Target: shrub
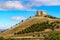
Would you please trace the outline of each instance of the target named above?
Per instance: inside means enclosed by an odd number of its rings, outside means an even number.
[[[44,29],[51,29],[54,30],[55,26],[58,24],[58,22],[55,23],[55,22],[51,22],[50,24],[48,20],[47,22],[43,22],[39,24],[38,22],[37,24],[34,24],[31,26],[21,31],[17,32],[18,34],[25,34],[25,33],[30,33],[30,32],[40,32],[40,31],[44,31]],[[57,24],[56,24],[57,23]]]

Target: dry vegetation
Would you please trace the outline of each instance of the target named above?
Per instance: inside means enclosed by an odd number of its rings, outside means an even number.
[[[18,24],[14,26],[14,28],[9,29],[1,33],[0,36],[5,37],[12,37],[17,36],[15,35],[13,34],[16,33],[25,29],[32,26],[34,24],[46,22],[48,21],[49,23],[54,22],[60,22],[60,19],[58,19],[54,18],[56,19],[47,17],[40,16],[36,16],[31,18],[30,18],[25,21],[21,23],[18,23]],[[43,33],[47,31],[48,32],[47,30],[51,30],[50,31],[52,30],[48,29],[43,32]],[[30,35],[35,36],[33,35],[32,35],[32,33],[26,35]],[[33,34],[37,35],[34,33]],[[18,34],[17,37],[18,36],[19,36]],[[20,35],[20,36],[21,36],[22,35]],[[24,35],[23,34],[23,36],[24,36]]]

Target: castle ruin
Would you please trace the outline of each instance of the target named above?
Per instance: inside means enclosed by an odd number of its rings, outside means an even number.
[[[45,11],[37,11],[36,17],[37,16],[43,16],[47,15]]]

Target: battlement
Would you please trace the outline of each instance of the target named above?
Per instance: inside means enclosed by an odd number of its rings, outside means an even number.
[[[45,11],[37,11],[36,17],[37,16],[42,16],[47,15]]]

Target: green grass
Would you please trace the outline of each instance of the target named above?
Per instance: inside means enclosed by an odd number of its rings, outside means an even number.
[[[43,29],[50,29],[54,30],[55,26],[59,23],[60,23],[60,22],[56,21],[58,22],[53,22],[49,23],[48,21],[46,22],[45,22],[34,24],[31,26],[23,30],[13,34],[23,34],[33,32],[40,32],[45,30]],[[58,27],[59,29],[59,26]]]
[[[6,38],[0,37],[0,40],[37,40],[37,38],[14,38],[16,39],[12,38]]]

